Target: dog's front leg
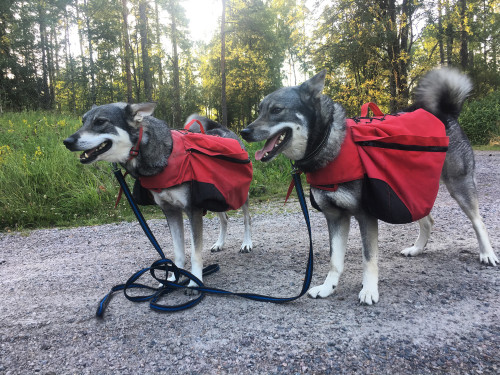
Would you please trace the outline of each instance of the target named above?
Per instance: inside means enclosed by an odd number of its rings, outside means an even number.
[[[191,273],[195,276],[200,280],[202,280],[203,263],[202,253],[203,247],[203,210],[195,208],[187,213],[191,226]],[[198,291],[190,289],[186,289],[186,294],[190,295],[194,295],[198,294]],[[188,287],[194,287],[198,285],[192,280],[188,285]]]
[[[313,298],[325,298],[332,294],[335,288],[338,284],[339,280],[344,268],[344,262],[350,225],[350,216],[349,214],[337,212],[331,213],[324,211],[327,222],[329,234],[330,248],[330,269],[326,278],[323,284],[312,288],[308,292],[309,296]]]
[[[361,304],[371,305],[378,302],[379,298],[378,285],[378,222],[376,218],[364,214],[360,217],[356,217],[359,223],[362,241],[363,263],[363,287],[359,295],[359,300]]]

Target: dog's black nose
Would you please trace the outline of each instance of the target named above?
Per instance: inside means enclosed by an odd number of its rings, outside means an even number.
[[[71,136],[63,140],[64,145],[71,151],[76,141],[76,138],[72,136]]]
[[[240,135],[241,135],[243,139],[248,140],[249,136],[250,138],[251,130],[247,128],[240,130]]]

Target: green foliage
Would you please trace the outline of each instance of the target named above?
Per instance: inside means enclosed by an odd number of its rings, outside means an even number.
[[[491,139],[498,139],[500,136],[500,91],[495,91],[483,98],[475,101],[469,102],[465,104],[459,119],[461,125],[472,144],[479,145],[484,145],[489,143]]]
[[[284,197],[291,180],[291,165],[289,160],[282,155],[279,156],[271,162],[264,163],[254,159],[255,152],[263,147],[263,142],[258,143],[244,144],[248,152],[253,164],[253,177],[250,189],[250,195],[251,199],[266,199],[273,196]]]
[[[60,226],[72,226],[107,223],[135,219],[124,197],[116,210],[114,206],[119,187],[108,163],[97,163],[90,165],[82,165],[78,160],[77,153],[72,153],[64,147],[62,140],[73,133],[81,124],[81,119],[72,115],[64,115],[40,111],[36,112],[5,113],[0,116],[0,193],[0,230]],[[284,197],[290,178],[290,164],[283,156],[270,163],[254,162],[254,179],[251,186],[250,193],[252,199],[263,199],[277,195]],[[161,211],[157,207],[149,206],[141,209],[146,217],[162,217]],[[258,148],[258,144],[247,145],[251,159]],[[132,187],[132,178],[127,181]]]
[[[241,128],[250,122],[254,115],[258,102],[267,94],[282,86],[283,75],[281,70],[287,51],[291,52],[291,41],[296,39],[291,39],[292,29],[288,21],[293,19],[294,1],[268,1],[257,0],[251,1],[236,0],[231,1],[227,16],[226,49],[227,105],[228,109],[229,121],[236,128]],[[208,100],[208,105],[218,110],[220,106],[220,89],[221,85],[220,72],[220,61],[221,41],[219,34],[211,42],[209,46],[200,53],[201,59],[200,75],[203,82],[203,94]]]
[[[456,0],[432,2],[406,1],[343,0],[316,2],[301,0],[226,0],[226,78],[228,117],[232,129],[240,129],[254,118],[258,103],[263,97],[283,84],[300,84],[304,74],[309,76],[325,67],[328,71],[325,93],[344,105],[350,115],[357,115],[362,102],[375,101],[386,111],[406,107],[410,92],[422,74],[438,65],[459,66],[471,76],[476,86],[475,97],[479,98],[499,88],[500,82],[498,59],[500,24],[496,0],[469,0],[465,2]],[[213,32],[213,40],[209,43],[198,42],[195,49],[190,36],[189,14],[182,9],[185,3],[180,0],[135,1],[127,0],[48,0],[42,1],[4,0],[0,6],[0,110],[18,110],[55,109],[81,114],[95,104],[129,100],[138,102],[151,99],[145,87],[152,87],[151,100],[158,102],[157,114],[171,123],[197,111],[218,119],[221,107],[221,38],[218,23]],[[172,20],[176,23],[175,37],[178,54],[174,55]],[[146,53],[142,54],[141,30],[147,31],[145,38]],[[145,4],[144,16],[140,22],[139,4]],[[174,89],[178,80],[172,77],[179,70],[179,90]],[[199,1],[200,7],[211,6],[209,1]]]

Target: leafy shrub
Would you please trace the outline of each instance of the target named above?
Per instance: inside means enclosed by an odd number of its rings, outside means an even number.
[[[479,145],[488,144],[492,138],[498,138],[500,135],[500,91],[495,91],[479,100],[467,102],[464,107],[459,119],[461,125],[472,144]]]

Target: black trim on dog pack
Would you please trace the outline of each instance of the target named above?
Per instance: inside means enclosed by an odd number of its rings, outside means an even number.
[[[188,151],[199,154],[203,155],[206,155],[211,157],[214,158],[227,161],[238,164],[247,164],[251,162],[249,158],[244,160],[230,157],[223,155],[209,155],[199,150],[194,148],[191,148],[186,151]]]
[[[133,302],[144,302],[149,301],[150,308],[159,312],[172,312],[181,311],[195,306],[205,297],[205,293],[224,295],[231,295],[262,302],[282,303],[290,302],[299,298],[305,294],[309,288],[313,272],[313,252],[312,235],[308,210],[301,183],[300,173],[294,166],[292,173],[298,198],[307,227],[309,238],[309,251],[305,275],[301,291],[297,296],[281,298],[249,293],[237,293],[215,288],[206,287],[203,282],[189,272],[176,266],[172,260],[166,258],[135,202],[119,168],[115,163],[113,171],[128,200],[133,211],[146,235],[161,257],[150,266],[137,272],[128,279],[126,283],[114,286],[106,296],[100,301],[95,316],[101,319],[114,293],[123,290],[125,297]],[[201,292],[196,298],[178,305],[167,305],[158,303],[160,298],[178,289],[192,289]],[[135,282],[147,272],[157,281],[164,285],[157,288]],[[220,270],[217,264],[206,267],[203,271],[203,277]],[[130,289],[143,289],[153,292],[149,294],[131,296],[129,292]],[[169,271],[175,275],[175,281],[168,281]],[[189,281],[193,281],[197,287],[187,287]],[[160,271],[163,277],[159,276]],[[181,276],[185,277],[180,280]]]
[[[448,147],[438,146],[432,146],[410,145],[406,145],[398,143],[389,143],[377,141],[363,141],[361,142],[357,142],[358,145],[363,146],[376,147],[396,150],[407,151],[411,151],[434,152],[446,152],[448,149]]]

